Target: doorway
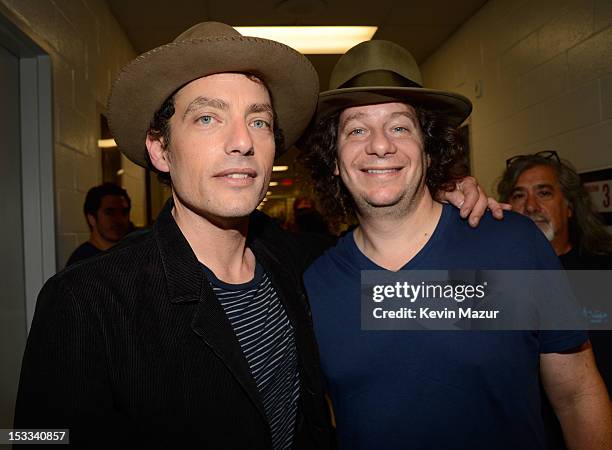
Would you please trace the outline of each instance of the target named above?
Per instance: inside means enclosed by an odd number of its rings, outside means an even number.
[[[0,14],[0,134],[2,138],[0,145],[0,211],[2,215],[0,222],[0,281],[0,365],[2,372],[0,379],[0,428],[12,428],[14,406],[23,352],[38,293],[45,280],[55,273],[55,241],[53,179],[53,152],[51,102],[51,68],[49,56],[5,17]]]

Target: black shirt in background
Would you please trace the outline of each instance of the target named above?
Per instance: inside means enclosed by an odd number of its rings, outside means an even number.
[[[612,255],[597,255],[580,251],[576,248],[572,248],[568,253],[559,256],[564,269],[569,270],[605,270],[612,269]]]
[[[599,371],[605,383],[609,393],[612,392],[612,331],[590,331],[589,336],[597,365]],[[605,270],[612,269],[612,255],[598,255],[582,252],[577,248],[572,248],[568,253],[558,256],[565,270]],[[566,450],[560,425],[547,398],[543,400],[543,416],[549,440],[549,448],[556,450]]]
[[[88,241],[86,241],[74,250],[67,262],[65,267],[67,267],[79,261],[89,258],[98,254],[104,250],[100,250]]]
[[[589,333],[598,368],[606,384],[609,394],[612,390],[612,331],[592,331]],[[567,253],[559,257],[565,270],[608,270],[612,269],[612,255],[597,255],[584,252],[580,252],[577,248],[574,248]]]

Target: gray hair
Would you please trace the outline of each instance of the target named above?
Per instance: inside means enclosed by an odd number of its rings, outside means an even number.
[[[507,203],[519,177],[524,171],[536,166],[550,166],[555,172],[563,194],[572,212],[569,223],[570,242],[574,247],[578,247],[580,252],[585,252],[595,254],[612,254],[612,236],[607,231],[603,223],[597,214],[590,197],[582,183],[580,177],[574,167],[566,160],[558,160],[535,155],[526,155],[514,160],[506,169],[497,187],[499,200]]]

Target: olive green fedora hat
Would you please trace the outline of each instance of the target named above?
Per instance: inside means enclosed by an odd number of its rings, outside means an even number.
[[[131,160],[141,166],[146,167],[145,150],[146,135],[153,116],[167,98],[183,86],[196,79],[213,74],[231,72],[253,74],[262,80],[268,88],[277,117],[277,125],[282,131],[285,139],[283,148],[277,148],[277,156],[288,149],[300,137],[315,112],[319,90],[318,74],[307,58],[290,47],[272,40],[243,36],[230,26],[216,22],[204,22],[196,25],[181,34],[171,43],[158,47],[139,56],[122,69],[112,87],[108,103],[108,116],[110,129],[121,151]]]
[[[328,90],[320,94],[316,117],[318,121],[334,113],[349,107],[400,101],[432,110],[445,115],[450,124],[458,126],[470,115],[472,108],[470,100],[460,94],[438,90],[424,88],[419,68],[413,56],[402,47],[392,42],[383,40],[374,40],[361,43],[348,50],[339,60],[333,69]]]

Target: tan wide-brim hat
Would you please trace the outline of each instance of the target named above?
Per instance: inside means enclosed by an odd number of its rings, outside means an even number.
[[[145,148],[146,135],[154,115],[166,99],[181,87],[196,79],[212,74],[232,72],[253,74],[262,80],[268,88],[277,117],[277,125],[282,131],[285,139],[283,148],[277,148],[277,156],[294,144],[307,126],[315,111],[319,90],[318,75],[309,60],[297,51],[283,44],[270,40],[240,35],[233,27],[217,22],[205,22],[196,25],[179,35],[173,42],[156,48],[139,56],[123,68],[113,84],[108,104],[108,116],[110,129],[121,151],[131,160],[141,166],[146,167]]]
[[[409,104],[415,107],[419,106],[439,113],[445,116],[451,125],[458,126],[471,114],[472,105],[469,99],[459,94],[440,90],[422,88],[422,77],[416,61],[410,53],[402,47],[392,42],[383,40],[373,40],[361,43],[352,48],[339,59],[332,72],[329,89],[320,94],[316,118],[317,122],[334,113],[350,107],[401,101]]]

